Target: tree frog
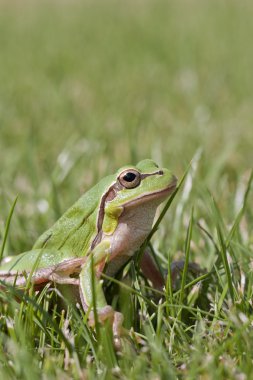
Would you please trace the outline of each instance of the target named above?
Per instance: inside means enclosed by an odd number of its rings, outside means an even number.
[[[62,215],[56,223],[39,237],[31,250],[9,258],[0,267],[0,280],[20,287],[25,286],[28,277],[35,286],[48,282],[59,284],[72,284],[79,287],[80,298],[84,311],[92,310],[94,291],[96,295],[96,303],[98,319],[101,323],[109,318],[112,323],[114,335],[119,335],[123,320],[121,313],[114,311],[111,306],[107,305],[101,282],[101,274],[105,273],[110,276],[114,276],[129,260],[140,247],[151,230],[157,207],[163,201],[176,189],[177,179],[168,169],[159,167],[153,160],[147,159],[141,161],[135,166],[124,166],[114,174],[106,177],[88,191],[82,195],[80,199]],[[159,283],[159,274],[151,259],[145,253],[141,266],[154,283]],[[94,311],[89,312],[90,325],[94,323]]]

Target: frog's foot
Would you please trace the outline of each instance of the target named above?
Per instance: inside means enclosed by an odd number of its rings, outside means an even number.
[[[175,261],[171,263],[171,268],[170,266],[171,272],[171,276],[173,289],[174,288],[178,287],[177,286],[178,281],[181,277],[185,263],[185,261],[183,260],[178,260],[180,261]],[[188,265],[188,271],[193,277],[197,277],[199,275],[204,272],[198,264],[193,262],[190,262]]]
[[[110,320],[111,324],[113,322],[114,314],[115,313],[112,307],[108,305],[104,307],[97,310],[97,314],[98,320],[99,323],[103,324],[106,322],[104,321]],[[91,311],[89,314],[89,326],[94,327],[95,325],[95,315],[94,311]]]
[[[125,331],[123,327],[122,326],[124,318],[122,314],[122,313],[115,311],[114,310],[111,306],[107,305],[107,306],[97,310],[98,322],[102,324],[109,320],[110,324],[111,324],[112,328],[114,343],[116,350],[120,350],[121,348],[121,344],[120,340]],[[95,325],[95,318],[94,311],[91,311],[89,315],[89,326],[94,327]]]

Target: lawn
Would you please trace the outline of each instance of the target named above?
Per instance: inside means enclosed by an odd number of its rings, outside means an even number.
[[[185,260],[186,264],[176,289],[171,289],[169,276],[164,294],[153,293],[134,264],[129,265],[123,284],[112,283],[107,295],[116,309],[125,314],[125,328],[133,328],[137,335],[124,339],[121,353],[115,352],[110,331],[105,325],[96,334],[87,326],[85,314],[73,304],[63,309],[60,293],[49,286],[37,295],[32,288],[21,294],[16,288],[2,289],[0,295],[0,376],[5,379],[85,379],[90,378],[113,379],[253,379],[253,223],[251,174],[253,157],[253,88],[252,83],[253,51],[252,46],[253,26],[252,19],[253,5],[251,1],[221,0],[134,0],[118,1],[114,0],[12,1],[2,0],[0,6],[0,246],[4,248],[4,257],[30,250],[39,235],[52,225],[79,196],[102,178],[128,163],[135,163],[144,158],[151,158],[172,171],[183,182],[151,241],[158,261],[165,274],[173,260]],[[187,272],[187,261],[197,263],[201,269],[194,280]],[[18,195],[16,206],[11,210]]]

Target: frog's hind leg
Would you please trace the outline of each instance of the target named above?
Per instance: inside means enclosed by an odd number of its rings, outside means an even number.
[[[79,278],[71,277],[80,272],[81,266],[84,262],[84,258],[74,258],[66,260],[59,264],[54,265],[50,267],[37,270],[33,275],[32,278],[33,283],[37,284],[50,281],[59,284],[64,284],[79,285]]]
[[[62,284],[69,284],[78,285],[79,281],[76,275],[80,272],[82,264],[84,263],[85,259],[84,257],[68,257],[64,259],[66,256],[63,252],[56,250],[37,249],[20,254],[11,258],[0,267],[0,278],[3,282],[20,287],[25,287],[30,282],[35,285],[39,285],[44,283],[51,282]]]

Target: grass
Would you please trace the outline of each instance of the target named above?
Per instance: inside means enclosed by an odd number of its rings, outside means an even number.
[[[129,268],[130,275],[120,286],[117,279],[107,293],[114,307],[125,314],[125,328],[133,328],[139,335],[125,340],[122,353],[114,353],[110,328],[101,326],[99,340],[87,325],[85,313],[71,304],[63,310],[61,293],[47,285],[39,295],[29,288],[23,294],[17,289],[2,290],[0,294],[0,378],[13,379],[98,378],[111,379],[154,379],[253,379],[253,322],[252,313],[253,279],[253,224],[251,175],[253,143],[252,114],[252,72],[253,62],[252,39],[252,2],[192,0],[150,1],[65,1],[37,2],[27,0],[21,3],[2,1],[0,5],[0,238],[4,256],[22,252],[31,248],[36,238],[46,229],[87,189],[107,174],[130,162],[134,163],[145,157],[151,157],[181,178],[191,160],[191,166],[182,185],[152,238],[152,245],[160,265],[166,272],[172,260],[185,259],[181,281],[174,290],[169,275],[163,296],[152,290],[132,263]],[[203,270],[196,278],[190,274],[190,262],[198,263]],[[18,200],[11,218],[12,207],[18,194]]]

